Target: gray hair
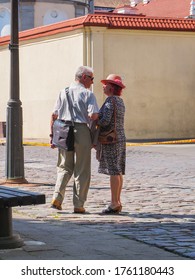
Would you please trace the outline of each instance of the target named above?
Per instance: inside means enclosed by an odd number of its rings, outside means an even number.
[[[80,66],[77,70],[75,74],[75,80],[79,80],[82,76],[84,74],[90,74],[94,72],[94,71],[91,67],[85,66]]]

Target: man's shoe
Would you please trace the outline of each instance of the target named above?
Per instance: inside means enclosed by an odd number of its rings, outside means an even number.
[[[83,214],[85,213],[85,208],[84,207],[80,207],[78,208],[74,208],[74,213]]]
[[[62,210],[61,203],[57,200],[52,200],[51,204],[51,208],[57,209],[58,210]]]

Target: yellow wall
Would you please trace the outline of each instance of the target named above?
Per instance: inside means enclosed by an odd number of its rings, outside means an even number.
[[[7,104],[9,97],[10,79],[10,59],[8,49],[6,45],[6,48],[0,48],[0,122],[5,121],[6,119],[6,112]]]
[[[195,104],[195,85],[194,81],[195,73],[195,56],[193,47],[195,37],[195,33],[144,31],[137,31],[107,30],[103,33],[97,31],[93,38],[97,40],[94,42],[95,48],[94,54],[98,71],[98,73],[102,71],[104,78],[110,73],[118,73],[123,76],[126,89],[123,95],[126,106],[126,134],[129,139],[178,138],[195,137],[195,116],[194,112]]]
[[[88,27],[86,28],[29,41],[20,42],[20,94],[22,103],[24,124],[23,124],[24,138],[48,138],[50,115],[59,91],[73,81],[75,72],[79,65],[88,65],[93,67],[95,71],[95,77],[93,89],[97,97],[100,106],[105,98],[102,93],[102,87],[100,80],[112,72],[122,75],[126,88],[123,95],[126,106],[126,134],[128,139],[190,138],[195,136],[195,116],[194,112],[195,102],[195,85],[194,81],[195,73],[195,60],[194,45],[195,33],[151,31],[111,30],[101,27]],[[0,46],[0,64],[4,66],[0,68],[0,87],[1,91],[0,114],[0,121],[6,121],[6,106],[9,96],[9,49]]]

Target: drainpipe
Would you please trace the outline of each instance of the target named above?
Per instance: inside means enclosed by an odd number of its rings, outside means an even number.
[[[84,46],[83,50],[84,54],[83,55],[83,59],[84,65],[86,65],[92,67],[92,39],[91,28],[89,27],[85,27],[84,32]]]

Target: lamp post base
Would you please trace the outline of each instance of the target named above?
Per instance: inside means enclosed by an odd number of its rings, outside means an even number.
[[[0,237],[0,249],[10,249],[19,248],[23,246],[24,244],[23,240],[22,240],[18,234],[13,235],[8,237]]]
[[[28,181],[24,178],[14,178],[12,179],[7,179],[5,183],[12,184],[28,184]]]

